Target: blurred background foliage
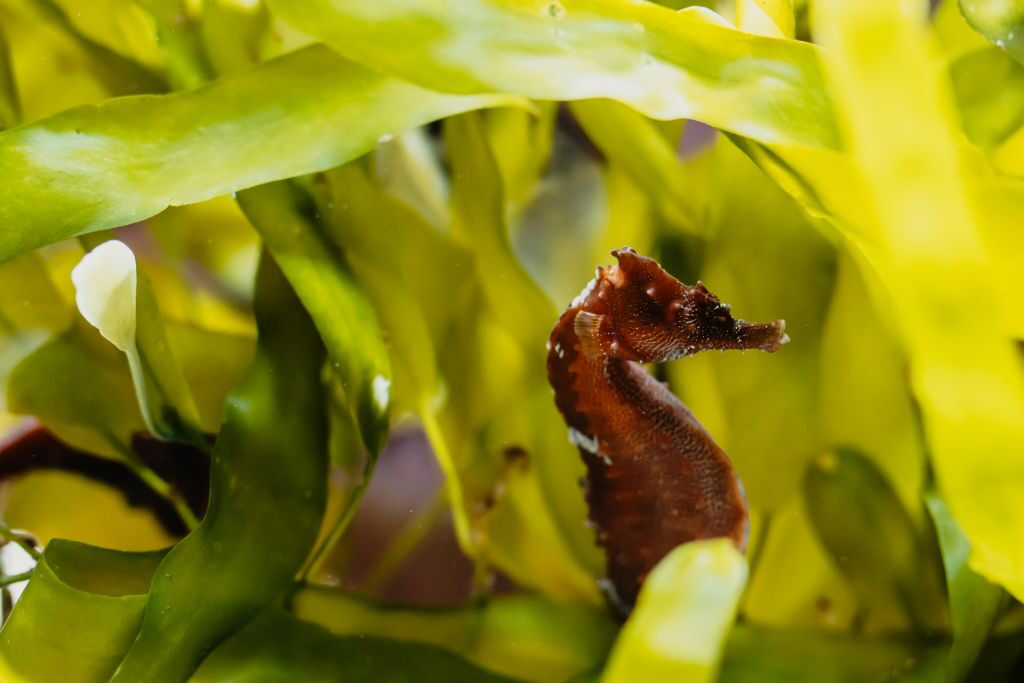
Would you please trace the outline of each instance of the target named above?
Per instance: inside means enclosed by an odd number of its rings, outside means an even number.
[[[1024,9],[996,0],[739,0],[722,2],[313,0],[0,0],[0,371],[7,382],[0,415],[4,608],[0,670],[11,681],[535,680],[540,681],[1001,681],[1024,677],[1024,304]],[[559,312],[622,244],[653,256],[686,283],[701,279],[746,320],[785,318],[792,341],[778,354],[707,354],[650,369],[683,399],[733,459],[751,504],[752,538],[746,558],[719,541],[683,545],[657,567],[624,627],[603,605],[597,582],[603,570],[577,482],[583,470],[544,380],[545,339]],[[113,346],[80,316],[70,272],[89,250],[115,237],[131,247],[131,305],[99,302],[134,331],[126,349]]]

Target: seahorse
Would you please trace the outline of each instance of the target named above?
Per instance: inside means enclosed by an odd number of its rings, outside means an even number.
[[[749,527],[744,491],[730,460],[684,404],[640,364],[672,360],[710,349],[759,349],[773,353],[788,341],[783,320],[752,324],[732,317],[729,306],[720,302],[701,282],[689,287],[667,273],[658,262],[626,247],[611,252],[618,264],[598,267],[596,276],[557,321],[548,343],[547,370],[557,406],[569,428],[570,440],[578,446],[586,467],[585,495],[598,544],[606,550],[607,576],[602,583],[611,603],[626,614],[632,607],[646,575],[669,551],[686,541],[727,536],[741,551],[745,548]]]

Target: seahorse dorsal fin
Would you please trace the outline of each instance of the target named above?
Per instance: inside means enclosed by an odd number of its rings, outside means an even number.
[[[605,318],[604,315],[581,310],[577,314],[574,320],[574,330],[580,342],[581,349],[585,356],[592,358],[597,357],[606,353],[602,346],[601,341],[603,334],[601,328]]]

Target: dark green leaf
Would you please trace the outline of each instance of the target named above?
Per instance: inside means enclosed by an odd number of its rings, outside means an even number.
[[[944,592],[935,550],[928,545],[882,472],[866,457],[850,449],[838,448],[819,457],[807,470],[804,485],[804,493],[810,519],[821,542],[864,602],[875,609],[886,609],[893,605],[901,609],[910,623],[920,630],[940,629],[946,624],[943,604]]]
[[[901,681],[919,680],[933,682],[940,681],[945,658],[944,649],[906,639],[858,638],[843,634],[833,634],[808,631],[789,631],[761,629],[749,626],[737,626],[732,632],[726,650],[719,683],[864,683],[896,680]]]
[[[160,565],[150,588],[145,617],[137,637],[114,676],[112,681],[185,681],[209,651],[286,590],[317,536],[326,498],[326,430],[320,372],[324,352],[314,326],[275,266],[266,258],[257,284],[256,313],[260,336],[256,356],[249,373],[229,399],[224,423],[213,451],[210,507],[200,527],[173,548]]]
[[[953,643],[948,662],[946,679],[947,683],[957,683],[965,678],[987,639],[999,610],[1007,597],[1004,591],[974,572],[968,565],[969,543],[941,498],[933,494],[926,497],[926,503],[936,529],[942,553],[945,569],[953,634]]]
[[[314,322],[326,346],[367,450],[375,455],[383,444],[388,428],[391,376],[388,358],[374,310],[337,255],[333,253],[310,218],[303,214],[298,192],[287,184],[278,183],[246,191],[239,196],[240,206],[263,237],[264,241]]]

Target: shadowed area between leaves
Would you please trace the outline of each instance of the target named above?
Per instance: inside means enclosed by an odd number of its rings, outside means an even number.
[[[76,474],[120,491],[129,506],[147,509],[170,535],[185,536],[187,527],[171,502],[149,487],[127,464],[76,449],[60,441],[47,429],[36,426],[15,434],[0,443],[0,481],[38,470],[58,470]],[[148,434],[138,433],[132,436],[132,450],[146,465],[178,491],[193,512],[200,518],[205,512],[209,490],[209,456],[192,446],[159,441]]]

